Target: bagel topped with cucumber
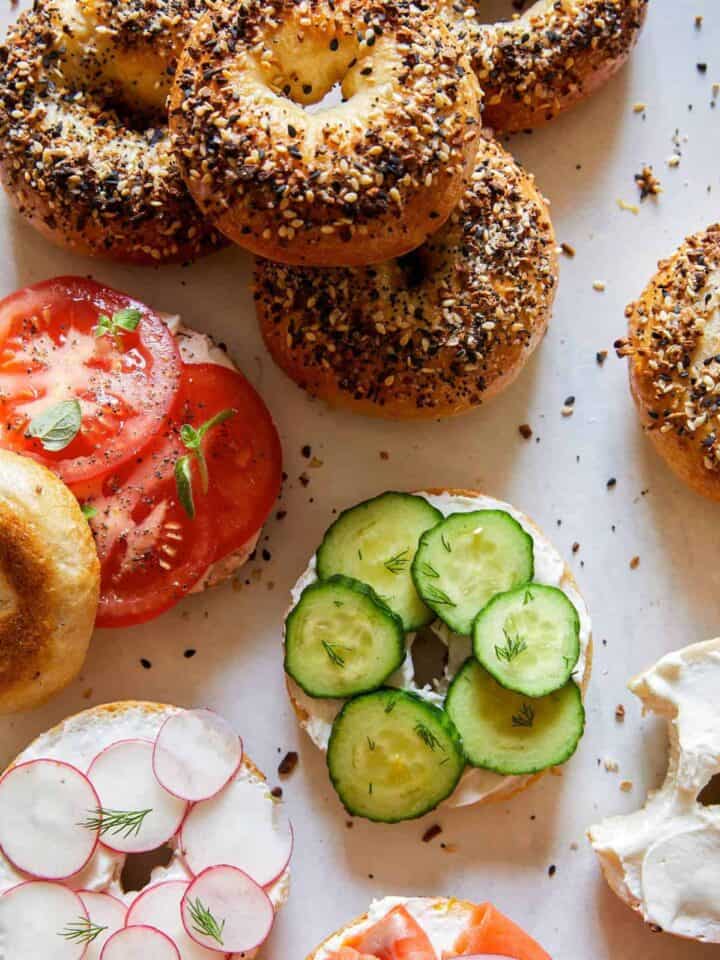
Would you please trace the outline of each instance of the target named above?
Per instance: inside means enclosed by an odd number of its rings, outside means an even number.
[[[35,740],[0,777],[0,923],[3,956],[10,960],[49,958],[56,960],[200,960],[252,958],[271,932],[276,913],[288,896],[293,833],[281,803],[272,796],[262,774],[244,754],[242,742],[227,722],[209,710],[184,710],[167,705],[129,701],[100,706],[71,717]],[[156,867],[142,890],[126,888],[124,868],[136,855],[168,848],[168,865]]]
[[[420,817],[445,801],[454,807],[505,798],[572,756],[584,731],[583,696],[590,676],[592,649],[590,617],[571,573],[556,549],[529,519],[507,504],[470,490],[437,490],[416,494],[387,492],[339,514],[292,591],[292,605],[285,624],[285,667],[289,693],[300,723],[316,745],[326,752],[330,779],[348,812],[371,820],[393,822]],[[413,647],[428,632],[446,647],[444,669],[428,684],[416,683]]]
[[[101,591],[96,625],[107,627],[130,625],[153,619],[186,595],[229,578],[252,552],[281,484],[281,453],[277,431],[262,399],[229,359],[209,338],[181,325],[178,317],[163,315],[122,293],[80,277],[63,277],[20,290],[0,302],[0,412],[3,424],[0,446],[44,465],[64,481],[80,502],[91,527],[101,564]]]

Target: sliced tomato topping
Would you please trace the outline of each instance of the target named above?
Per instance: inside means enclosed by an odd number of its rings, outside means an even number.
[[[345,945],[363,954],[368,954],[380,960],[437,960],[436,955],[428,936],[404,906],[397,906],[373,926],[346,940]]]
[[[157,314],[121,293],[79,277],[66,277],[43,282],[13,293],[0,303],[0,415],[3,427],[0,444],[44,463],[70,484],[101,478],[131,459],[165,424],[178,392],[182,365],[175,339]],[[50,438],[48,423],[63,404],[80,412],[75,426],[65,420],[61,432]]]
[[[461,934],[456,943],[454,952],[447,955],[448,958],[480,954],[499,955],[519,960],[552,960],[549,954],[543,949],[519,927],[490,904],[484,904],[475,908],[468,928]]]

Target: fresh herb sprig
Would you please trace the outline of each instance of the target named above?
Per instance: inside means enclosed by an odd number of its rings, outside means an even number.
[[[415,727],[415,731],[416,733],[429,749],[434,750],[439,747],[442,752],[446,752],[441,742],[427,726],[419,722]]]
[[[409,550],[406,548],[384,562],[384,566],[391,574],[399,574],[405,569],[410,561],[409,554]]]
[[[125,839],[138,836],[146,817],[152,812],[152,808],[135,811],[125,811],[113,809],[99,808],[94,811],[90,811],[88,817],[79,824],[89,830],[98,831],[100,836],[107,834],[114,836],[121,835]]]
[[[202,493],[207,494],[209,487],[209,474],[206,457],[203,448],[203,442],[207,434],[216,427],[237,414],[237,409],[226,409],[218,413],[199,427],[196,428],[189,424],[185,424],[181,427],[180,436],[185,447],[189,452],[178,459],[175,465],[175,477],[179,500],[189,518],[194,519],[196,512],[193,491],[193,462],[196,462],[199,470]]]
[[[508,664],[527,649],[527,643],[517,632],[513,637],[506,628],[503,628],[503,633],[505,637],[505,646],[495,645],[494,650],[498,660],[503,660]]]
[[[141,319],[141,312],[136,308],[129,307],[120,309],[112,314],[112,316],[100,315],[94,331],[97,339],[107,336],[111,337],[119,351],[124,350],[123,333],[134,332],[137,328]]]
[[[58,452],[70,445],[80,431],[82,420],[82,413],[79,401],[75,398],[56,403],[33,418],[28,426],[26,433],[26,437],[38,439],[45,450],[52,452]]]
[[[221,946],[223,946],[222,934],[226,923],[225,918],[220,922],[216,919],[208,907],[203,904],[198,897],[194,901],[188,901],[188,908],[193,925],[196,932],[214,939]]]
[[[331,661],[337,666],[341,668],[345,666],[345,660],[338,651],[338,644],[323,639],[322,644],[323,648]]]
[[[522,727],[531,728],[533,725],[535,717],[535,712],[533,707],[524,701],[521,707],[519,713],[512,716],[512,727]]]
[[[69,942],[87,945],[91,943],[104,931],[109,927],[95,924],[87,917],[80,917],[75,921],[69,922],[66,926],[58,935]]]

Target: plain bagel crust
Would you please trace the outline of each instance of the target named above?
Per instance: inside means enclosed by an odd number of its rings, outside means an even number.
[[[591,95],[607,82],[626,62],[645,19],[649,0],[538,0],[523,14],[505,22],[482,24],[475,21],[475,9],[483,7],[472,0],[444,0],[443,6],[471,58],[485,97],[483,121],[498,131],[511,132],[537,127]]]
[[[417,247],[446,220],[462,195],[471,172],[480,134],[478,85],[467,58],[459,50],[446,23],[412,0],[389,4],[373,0],[250,0],[241,6],[216,5],[198,21],[180,60],[171,101],[170,122],[187,185],[203,211],[231,240],[262,256],[288,263],[333,266],[379,262]],[[338,83],[346,103],[316,112],[304,108],[319,102]]]
[[[53,473],[31,459],[0,449],[0,714],[12,713],[38,705],[66,686],[79,672],[85,659],[94,624],[99,596],[100,567],[89,525],[72,493]]]
[[[631,390],[645,431],[662,457],[681,479],[697,492],[714,500],[720,499],[720,301],[720,224],[688,238],[674,255],[658,264],[658,271],[637,301],[626,309],[629,325],[628,336],[615,344],[618,354],[629,357]]]
[[[0,178],[19,213],[51,241],[79,253],[139,263],[188,260],[226,243],[217,230],[207,224],[188,194],[172,151],[165,112],[169,77],[174,71],[177,51],[205,0],[135,0],[119,4],[109,0],[42,0],[20,16],[0,50]]]
[[[502,802],[523,791],[554,769],[554,767],[536,774],[523,776],[507,777],[504,784],[487,796],[468,804],[462,804],[468,806],[491,802]],[[590,635],[585,653],[585,670],[578,682],[584,699],[586,695],[591,677],[593,658],[593,641]],[[462,488],[427,488],[422,491],[415,491],[416,495],[424,493],[475,498],[484,496],[481,492]],[[298,721],[303,726],[311,717],[296,697],[294,685],[286,674],[286,688]],[[559,587],[563,589],[571,588],[581,597],[579,588],[570,568],[565,564]],[[522,514],[522,524],[539,537],[547,540],[545,534],[534,522]],[[444,802],[443,806],[452,806],[452,795]],[[472,771],[472,767],[466,769]]]
[[[446,224],[421,247],[402,258],[374,266],[328,270],[287,266],[263,260],[256,265],[255,301],[263,338],[276,363],[310,395],[362,414],[398,419],[436,418],[467,412],[501,391],[514,380],[545,333],[554,300],[558,271],[554,232],[546,203],[530,176],[495,139],[482,139],[472,178],[463,199]]]

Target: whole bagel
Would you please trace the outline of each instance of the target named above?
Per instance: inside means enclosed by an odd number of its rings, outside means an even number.
[[[658,452],[681,479],[699,494],[720,501],[720,225],[716,224],[686,240],[671,257],[660,262],[658,271],[637,301],[627,307],[628,336],[615,344],[618,354],[629,358],[630,385],[643,428]]]
[[[483,8],[472,0],[443,0],[444,11],[455,25],[458,37],[471,57],[485,97],[483,121],[499,132],[513,132],[539,126],[588,97],[606,83],[626,62],[646,17],[648,0],[536,0],[525,13],[507,21],[484,25],[475,19],[475,10]]]
[[[255,278],[255,299],[262,335],[276,363],[301,387],[332,405],[368,415],[402,419],[443,417],[465,412],[500,392],[515,379],[547,329],[557,282],[555,239],[548,209],[533,180],[495,140],[483,138],[470,185],[447,223],[421,247],[404,257],[372,267],[328,270],[289,267],[268,261],[258,261]]]
[[[0,715],[35,707],[64,687],[77,675],[84,661],[93,629],[99,594],[99,563],[89,526],[74,496],[54,474],[32,460],[0,449]]]
[[[551,770],[546,770],[536,774],[501,777],[490,772],[468,766],[455,792],[441,805],[447,807],[457,807],[504,801],[521,792],[544,777]],[[299,723],[304,727],[310,719],[310,714],[301,701],[304,694],[293,680],[286,675],[286,687],[290,700]],[[473,797],[471,788],[465,796],[464,791],[468,791],[468,781],[473,775],[477,776],[486,773],[498,781],[489,794],[479,799]],[[593,640],[590,634],[585,652],[583,676],[576,678],[584,699],[590,682],[593,660]],[[423,491],[414,491],[418,495],[425,493],[439,495],[444,494],[474,498],[484,496],[478,491],[460,488],[427,488]],[[570,568],[565,563],[559,587],[564,590],[571,590],[582,597],[576,581]],[[523,526],[537,536],[547,541],[544,533],[530,518],[516,511],[516,516],[521,516]]]
[[[446,24],[412,0],[388,4],[375,0],[249,0],[238,9],[232,5],[215,6],[199,20],[181,57],[171,100],[170,122],[188,187],[203,211],[229,238],[257,254],[282,262],[320,266],[355,265],[381,261],[417,247],[447,219],[463,192],[473,164],[479,136],[479,90],[467,58],[459,51]],[[310,110],[338,83],[342,88],[343,104],[317,111]]]
[[[184,186],[167,131],[166,100],[178,50],[205,0],[136,0],[121,5],[110,0],[39,0],[11,29],[0,51],[0,179],[21,215],[50,240],[79,253],[139,263],[187,260],[221,245],[220,235],[204,221]]]

